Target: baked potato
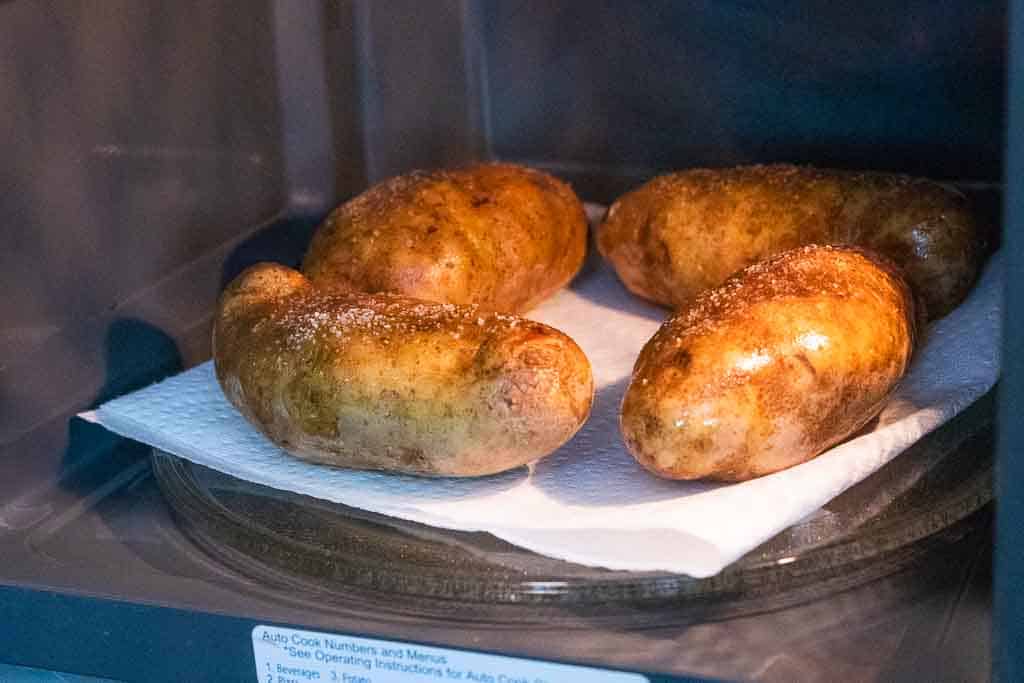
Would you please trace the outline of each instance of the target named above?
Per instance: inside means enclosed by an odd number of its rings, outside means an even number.
[[[622,404],[620,424],[626,446],[639,463],[662,478],[742,481],[775,472],[809,460],[855,432],[876,416],[910,364],[917,337],[916,300],[895,266],[865,251],[852,248],[810,246],[788,251],[740,271],[720,286],[698,294],[690,305],[668,319],[641,351]]]
[[[542,458],[570,439],[588,417],[593,397],[593,382],[588,359],[571,339],[553,328],[514,316],[485,312],[480,307],[424,302],[399,295],[346,293],[318,288],[298,271],[266,262],[252,267],[236,278],[222,294],[214,327],[213,352],[217,377],[227,399],[274,443],[300,459],[329,465],[437,476],[477,476],[500,472]]]
[[[373,187],[332,212],[313,237],[301,269],[316,285],[369,293],[388,292],[436,302],[479,305],[484,310],[518,313],[527,311],[567,284],[579,270],[585,257],[587,226],[582,204],[568,185],[545,173],[511,164],[482,164],[454,170],[418,171],[391,179]]]
[[[892,174],[827,170],[781,164],[777,165],[692,170],[660,176],[613,202],[598,232],[597,246],[630,291],[655,302],[675,308],[688,304],[700,291],[717,286],[737,270],[787,249],[810,244],[847,244],[865,247],[894,261],[923,303],[928,320],[944,316],[963,300],[976,278],[982,253],[974,220],[964,197],[957,191],[931,181]]]

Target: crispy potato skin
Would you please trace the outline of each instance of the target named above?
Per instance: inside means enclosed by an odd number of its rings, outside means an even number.
[[[786,165],[772,165],[714,169],[697,169],[658,177],[620,198],[611,206],[598,235],[598,247],[631,292],[674,309],[686,305],[701,291],[720,284],[735,271],[782,251],[807,244],[848,244],[870,248],[895,262],[924,304],[929,320],[945,315],[963,300],[976,278],[981,254],[976,228],[964,196],[933,182],[894,174],[836,171]]]
[[[589,415],[594,390],[588,359],[569,337],[544,325],[512,316],[484,312],[475,307],[417,301],[402,296],[343,293],[315,288],[301,273],[279,265],[261,263],[240,274],[222,294],[213,339],[216,374],[227,399],[264,434],[294,456],[312,462],[353,468],[384,470],[436,476],[478,476],[510,469],[549,454],[573,436]]]
[[[587,224],[582,204],[567,184],[539,171],[508,164],[483,164],[455,170],[417,171],[378,184],[334,211],[318,229],[304,258],[303,271],[315,284],[371,293],[388,292],[436,302],[478,305],[487,310],[524,313],[564,286],[577,274],[585,257]]]
[[[664,478],[740,481],[775,472],[808,460],[855,432],[876,415],[909,366],[916,340],[915,300],[895,267],[862,250],[812,245],[792,250],[740,271],[721,286],[698,295],[690,306],[668,319],[641,352],[623,402],[620,426],[627,448],[645,468]]]

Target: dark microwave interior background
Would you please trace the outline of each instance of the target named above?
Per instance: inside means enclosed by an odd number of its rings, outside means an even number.
[[[263,258],[296,263],[319,217],[372,182],[411,169],[489,158],[525,161],[564,175],[589,200],[605,202],[659,170],[784,160],[850,168],[877,168],[957,180],[999,182],[1003,172],[1007,7],[978,0],[756,3],[737,0],[630,2],[595,1],[343,0],[332,2],[194,0],[8,1],[0,2],[0,321],[0,530],[50,481],[74,494],[74,481],[111,449],[116,439],[70,416],[208,358],[211,313],[221,287],[246,265]]]

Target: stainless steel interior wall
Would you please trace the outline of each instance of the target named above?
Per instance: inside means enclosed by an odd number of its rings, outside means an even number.
[[[541,161],[583,171],[589,169],[636,174],[655,169],[786,160],[849,167],[883,168],[945,178],[997,180],[1001,174],[1005,24],[1005,3],[975,0],[890,2],[886,1],[754,3],[743,0],[659,0],[641,3],[610,0],[521,0],[481,3],[493,152],[497,157]]]
[[[428,3],[412,0],[357,0],[351,4],[355,14],[359,54],[361,120],[368,180],[376,181],[414,169],[452,165],[489,156],[486,138],[486,75],[483,69],[483,33],[480,26],[481,10],[487,4],[470,0],[432,0]],[[349,5],[340,2],[337,9],[344,16]]]
[[[201,359],[207,348],[209,315],[220,287],[226,247],[281,213],[287,199],[284,185],[272,4],[204,0],[162,1],[116,0],[102,2],[18,0],[0,3],[0,204],[0,416],[0,506],[38,487],[41,472],[59,471],[66,454],[69,413]]]

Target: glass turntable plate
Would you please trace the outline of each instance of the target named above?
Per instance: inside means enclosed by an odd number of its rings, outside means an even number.
[[[973,529],[977,512],[992,498],[994,391],[807,519],[755,549],[714,578],[700,579],[666,573],[609,571],[551,559],[517,547],[487,534],[437,529],[239,480],[157,450],[152,457],[156,478],[180,525],[200,546],[223,563],[249,577],[256,589],[321,609],[334,605],[375,614],[420,615],[475,621],[545,621],[566,613],[614,619],[642,613],[646,624],[659,611],[701,619],[723,618],[812,600],[893,573],[934,556]]]

